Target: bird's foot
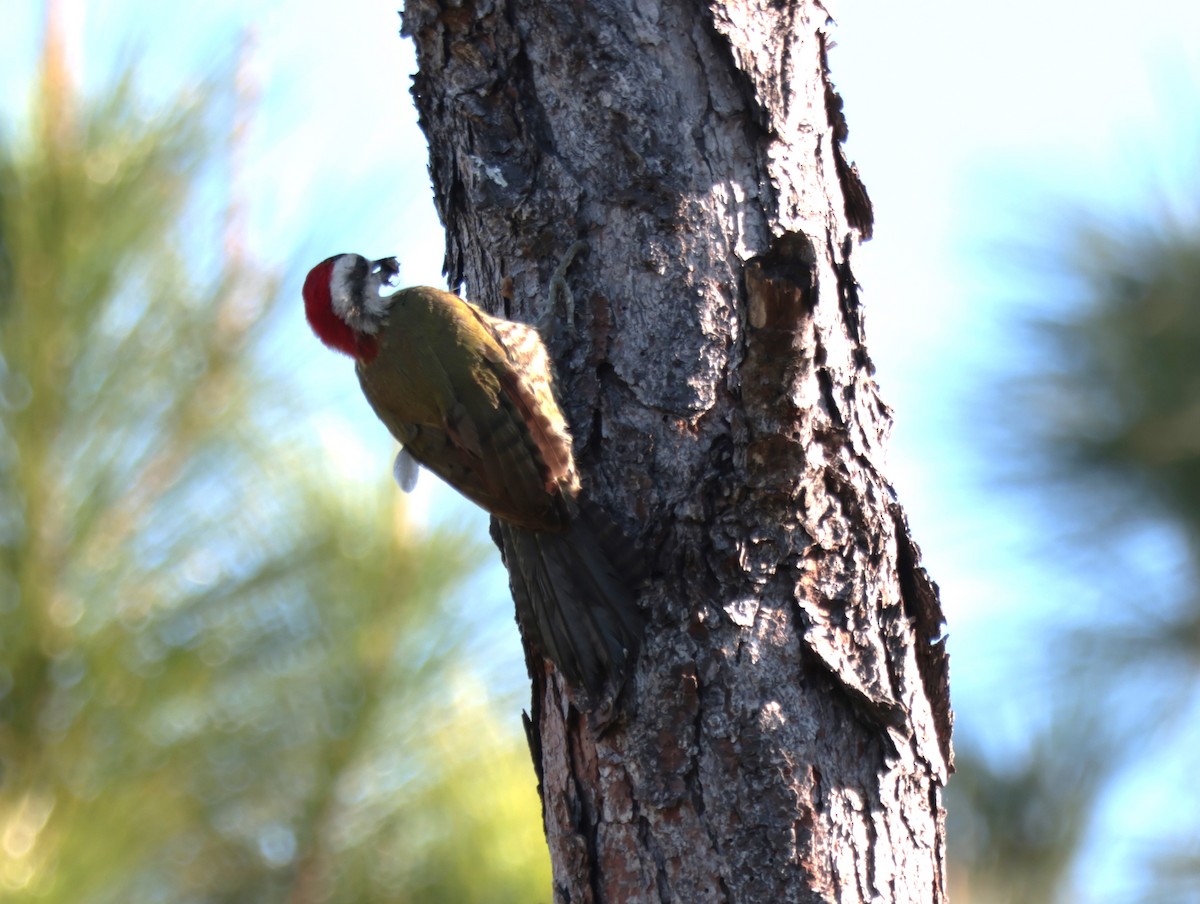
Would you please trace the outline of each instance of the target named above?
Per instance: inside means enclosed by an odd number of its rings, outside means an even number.
[[[546,322],[543,326],[552,327],[559,322],[557,316],[560,297],[562,301],[564,317],[561,321],[565,323],[567,335],[572,337],[576,334],[575,323],[575,300],[566,279],[566,275],[575,258],[588,247],[585,241],[577,240],[570,246],[550,278],[548,308],[545,317]]]

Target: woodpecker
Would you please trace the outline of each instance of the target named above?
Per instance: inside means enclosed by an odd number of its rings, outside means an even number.
[[[568,426],[554,395],[551,363],[539,332],[532,326],[494,317],[454,294],[430,287],[397,287],[398,265],[394,257],[371,261],[357,254],[338,254],[311,269],[302,288],[306,315],[313,332],[326,346],[352,357],[361,387],[373,411],[401,445],[394,473],[403,488],[411,489],[419,463],[494,516],[493,527],[508,571],[519,623],[539,653],[555,664],[575,690],[582,709],[612,703],[638,653],[643,624],[632,593],[641,570],[632,543],[582,491]]]

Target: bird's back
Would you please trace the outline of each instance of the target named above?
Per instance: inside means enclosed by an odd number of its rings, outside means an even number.
[[[389,310],[387,323],[377,336],[381,352],[370,362],[359,361],[357,371],[364,393],[375,412],[413,458],[488,511],[516,525],[535,530],[565,530],[568,519],[562,472],[567,469],[574,480],[569,436],[546,379],[544,392],[529,384],[488,322],[493,319],[455,295],[428,287],[414,287],[397,293]]]

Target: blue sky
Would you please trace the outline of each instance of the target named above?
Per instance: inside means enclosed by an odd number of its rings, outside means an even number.
[[[1018,326],[1024,318],[1069,303],[1030,280],[1038,268],[1030,249],[1053,236],[1065,204],[1080,204],[1118,211],[1145,198],[1147,179],[1160,178],[1187,189],[1189,173],[1161,171],[1164,159],[1197,160],[1182,142],[1193,136],[1190,124],[1165,125],[1172,112],[1195,116],[1200,5],[1149,2],[1134,15],[1127,4],[1054,2],[995,4],[850,2],[842,9],[832,65],[850,123],[849,153],[863,173],[877,213],[876,237],[860,249],[854,270],[865,289],[870,347],[885,396],[897,410],[890,468],[951,618],[956,698],[994,679],[995,627],[1008,623],[1022,599],[1043,599],[1061,576],[1029,564],[1030,508],[989,485],[972,415],[993,379],[1029,353]],[[960,706],[961,718],[969,725],[972,711]]]
[[[897,411],[889,466],[951,620],[954,689],[961,730],[982,733],[999,753],[1022,742],[1024,715],[992,705],[1009,657],[1036,614],[1028,603],[1071,592],[1074,578],[1029,560],[1034,517],[1027,506],[989,482],[971,414],[987,385],[1025,354],[1016,324],[1033,309],[1068,302],[1039,295],[1021,256],[1053,229],[1058,199],[1119,209],[1144,194],[1142,159],[1148,154],[1191,161],[1190,126],[1164,127],[1163,116],[1196,111],[1200,4],[1151,2],[1139,5],[1053,1],[998,4],[862,0],[840,7],[831,62],[850,125],[849,155],[858,165],[877,209],[876,237],[856,252],[855,271],[864,290],[870,348],[885,397]],[[134,47],[142,50],[142,85],[166,97],[232,55],[243,33],[253,41],[248,74],[260,100],[239,179],[248,200],[251,249],[264,264],[290,267],[285,291],[297,296],[306,263],[347,249],[378,257],[399,250],[408,282],[441,284],[442,236],[428,196],[424,143],[407,97],[412,50],[398,35],[397,3],[372,0],[270,2],[110,0],[63,0],[79,33],[75,42],[86,85],[96,86]],[[312,427],[325,438],[332,468],[349,477],[388,473],[392,446],[361,400],[350,368],[305,336],[298,303],[283,344],[291,367],[320,410]],[[23,106],[41,28],[37,3],[10,3],[0,49],[0,105],[10,118]],[[515,646],[505,653],[519,679],[524,675]]]
[[[999,763],[1026,743],[1032,719],[1029,691],[1038,660],[1053,655],[1039,644],[1062,609],[1107,603],[1106,591],[1069,566],[1054,567],[1043,552],[1053,528],[1028,497],[997,478],[1011,463],[988,459],[979,412],[998,376],[1031,366],[1022,321],[1072,303],[1038,278],[1037,245],[1055,240],[1071,206],[1118,214],[1144,205],[1157,189],[1189,199],[1195,184],[1199,6],[1186,4],[1051,3],[846,3],[842,8],[832,66],[850,124],[849,152],[866,180],[877,211],[876,237],[860,249],[854,270],[864,287],[869,341],[884,394],[897,410],[890,469],[942,597],[950,622],[953,691],[960,739],[972,734]],[[1179,789],[1194,787],[1194,739],[1177,738],[1173,751],[1155,755],[1111,787],[1077,873],[1080,900],[1131,901],[1132,860],[1154,849],[1148,835],[1196,802]],[[1168,553],[1164,545],[1147,545],[1140,566]]]

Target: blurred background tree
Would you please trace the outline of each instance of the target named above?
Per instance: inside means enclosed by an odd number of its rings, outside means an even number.
[[[1007,691],[1025,708],[1028,735],[1021,754],[1003,763],[977,749],[960,750],[959,773],[950,787],[950,832],[966,901],[996,903],[1071,901],[1071,871],[1100,810],[1124,809],[1117,846],[1129,848],[1139,873],[1110,877],[1102,901],[1200,902],[1200,681],[1200,209],[1192,196],[1159,191],[1139,210],[1109,217],[1072,213],[1036,254],[1049,267],[1035,278],[1058,297],[1040,299],[1023,335],[1029,352],[983,409],[998,420],[982,433],[990,466],[1035,501],[1029,552],[1071,575],[1069,593],[1047,587],[1044,611],[1025,623],[1025,649],[1014,649]]]
[[[336,479],[297,429],[295,393],[262,363],[276,294],[273,277],[249,260],[240,241],[237,197],[228,197],[216,224],[206,223],[200,195],[230,181],[230,123],[246,115],[244,98],[214,88],[149,113],[131,77],[92,97],[75,91],[52,11],[28,129],[8,129],[0,141],[0,881],[4,901],[94,902],[547,901],[549,878],[532,770],[523,740],[501,721],[460,640],[471,627],[449,602],[466,591],[485,550],[453,530],[415,528],[388,479],[356,483]]]

